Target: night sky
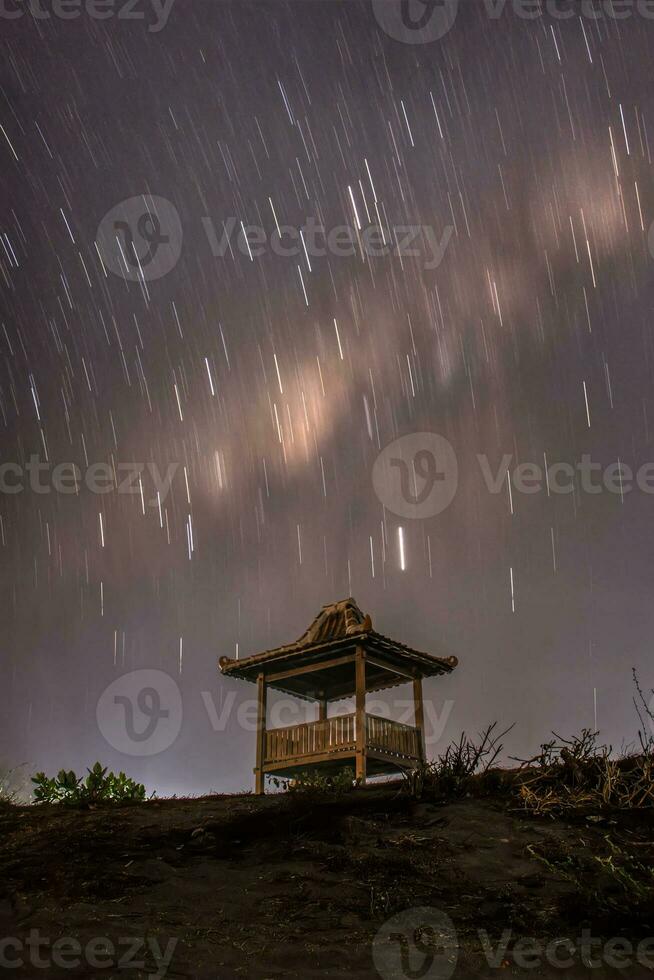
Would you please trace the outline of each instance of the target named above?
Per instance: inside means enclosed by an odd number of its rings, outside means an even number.
[[[400,2],[270,2],[176,1],[165,25],[145,0],[132,9],[143,19],[95,18],[83,7],[66,21],[44,3],[37,18],[8,2],[1,17],[0,178],[0,462],[22,467],[38,456],[45,493],[6,470],[0,500],[0,762],[37,769],[82,768],[99,758],[165,793],[249,788],[255,738],[236,714],[255,688],[219,677],[217,657],[246,655],[296,639],[326,602],[353,595],[379,631],[422,650],[459,657],[453,676],[426,681],[425,695],[448,721],[427,748],[435,754],[462,730],[515,722],[508,749],[527,755],[555,729],[564,735],[595,724],[617,748],[636,733],[631,667],[652,687],[654,495],[638,488],[589,493],[576,475],[572,493],[488,490],[477,455],[483,453],[493,474],[508,453],[511,464],[592,461],[638,468],[654,460],[654,263],[647,240],[654,214],[653,22],[636,9],[619,21],[599,2],[597,15],[519,17],[509,4],[493,19],[480,4],[462,3],[450,30],[422,44],[390,36]],[[123,754],[104,740],[95,707],[108,684],[129,672],[145,668],[169,673],[181,691],[184,719],[174,744],[150,758]],[[376,494],[371,473],[380,451],[398,436],[435,432],[450,441],[458,462],[458,487],[449,508],[420,520],[395,514]],[[269,244],[278,227],[306,228],[307,222],[356,230],[350,256],[300,245],[285,256]],[[104,215],[137,208],[148,202],[145,238],[167,237],[163,252],[135,268],[126,231]],[[60,463],[106,464],[115,476],[106,493],[52,489],[52,470]],[[362,231],[379,224],[390,241],[402,225],[422,228],[414,249],[365,250]],[[117,473],[128,464],[145,467],[131,494],[117,492]],[[256,255],[238,235],[242,223],[266,232]],[[157,499],[152,466],[173,473],[170,490]],[[386,698],[396,718],[406,691],[399,688]],[[121,270],[107,226],[128,253]],[[434,240],[445,245],[440,263],[428,251]],[[225,714],[218,731],[206,704]]]

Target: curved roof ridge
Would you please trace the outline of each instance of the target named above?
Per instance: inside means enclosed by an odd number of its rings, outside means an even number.
[[[324,605],[319,613],[293,646],[301,647],[344,637],[363,630],[372,628],[370,617],[364,614],[353,597],[347,597]]]

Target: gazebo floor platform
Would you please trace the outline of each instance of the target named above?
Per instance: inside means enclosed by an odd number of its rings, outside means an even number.
[[[356,765],[356,752],[351,751],[325,757],[307,756],[292,761],[282,762],[266,765],[263,770],[264,775],[293,778],[308,770],[316,770],[325,775],[335,775],[345,768],[351,768],[355,773]],[[380,753],[370,753],[366,753],[366,776],[390,775],[416,768],[421,762],[416,758],[404,758],[385,756]]]

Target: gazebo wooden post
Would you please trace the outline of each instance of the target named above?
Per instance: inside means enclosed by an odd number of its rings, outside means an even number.
[[[266,707],[267,693],[265,677],[265,673],[261,672],[257,676],[257,709],[258,707],[256,739],[255,793],[260,795],[264,793],[264,772],[263,768],[265,759],[266,719]]]
[[[326,720],[327,716],[327,701],[324,695],[321,691],[321,695],[318,701],[318,720],[322,721]]]
[[[415,726],[418,732],[419,748],[421,760],[425,763],[426,757],[424,723],[423,693],[422,688],[422,678],[418,676],[413,679]]]
[[[366,779],[366,721],[365,704],[366,686],[365,663],[365,652],[363,647],[357,647],[355,658],[355,714],[356,736],[355,773],[358,784],[364,784]]]

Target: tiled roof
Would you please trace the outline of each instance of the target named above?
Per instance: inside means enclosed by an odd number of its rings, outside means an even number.
[[[321,648],[330,649],[333,643],[340,646],[339,641],[345,641],[350,637],[361,635],[362,639],[366,637],[378,648],[402,657],[408,656],[416,663],[421,662],[429,674],[450,672],[458,663],[457,657],[437,657],[418,651],[373,631],[371,617],[363,613],[352,597],[324,605],[308,628],[297,641],[238,660],[221,657],[219,662],[222,672],[240,674],[247,667],[308,652],[317,653]]]

